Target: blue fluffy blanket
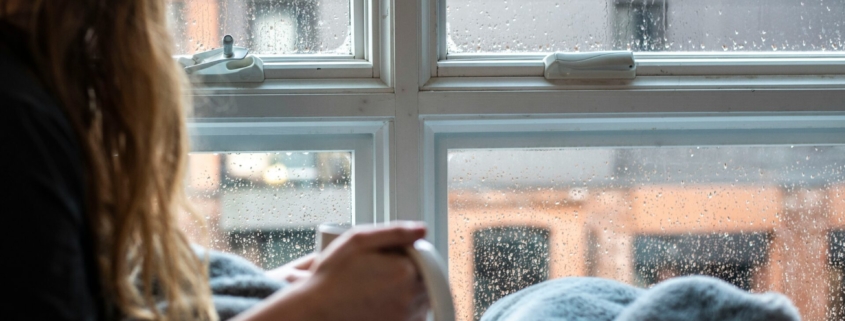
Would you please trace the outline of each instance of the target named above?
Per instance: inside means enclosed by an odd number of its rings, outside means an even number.
[[[244,311],[287,285],[288,284],[267,277],[262,269],[243,258],[235,255],[195,247],[195,251],[201,258],[208,254],[210,284],[213,295],[213,301],[216,310],[221,320],[226,320]]]
[[[610,280],[595,278],[566,278],[547,281],[527,288],[503,298],[492,305],[482,317],[482,321],[658,321],[799,321],[800,317],[797,310],[788,298],[777,293],[751,294],[721,280],[702,276],[690,276],[670,279],[649,289],[643,289]]]
[[[661,283],[649,289],[642,289],[610,280],[595,278],[566,278],[547,281],[527,288],[503,298],[492,305],[482,317],[483,321],[691,321],[800,321],[797,310],[786,296],[773,293],[751,294],[718,279],[700,276],[675,278]],[[221,320],[226,320],[249,308],[288,284],[266,277],[263,270],[241,257],[197,247],[196,252],[202,257],[208,255],[210,267],[210,282],[215,307]]]

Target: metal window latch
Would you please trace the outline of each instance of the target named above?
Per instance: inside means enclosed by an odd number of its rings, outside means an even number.
[[[177,60],[189,75],[197,77],[201,82],[223,82],[227,83],[242,82],[264,82],[264,68],[263,61],[259,58],[249,54],[249,48],[234,46],[234,39],[230,34],[223,37],[223,47],[195,54],[190,58],[182,57]]]
[[[603,52],[566,53],[562,52],[550,54],[544,58],[545,70],[544,75],[546,79],[634,79],[636,75],[636,64],[632,52],[626,51],[607,51]]]

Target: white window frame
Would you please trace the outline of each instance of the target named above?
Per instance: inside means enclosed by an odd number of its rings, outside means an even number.
[[[286,90],[293,83],[299,88],[305,87],[319,89],[325,92],[340,90],[364,92],[389,92],[391,85],[390,24],[386,10],[389,10],[388,0],[349,0],[352,44],[352,54],[348,55],[305,54],[299,55],[258,55],[264,62],[265,81],[261,84],[203,84],[199,86],[204,93],[224,93],[246,89],[256,92],[269,93],[296,92],[296,89]]]
[[[265,63],[265,78],[270,79],[303,79],[326,78],[379,78],[380,68],[378,63],[379,51],[379,38],[374,31],[378,29],[378,20],[370,18],[378,16],[379,0],[349,0],[350,5],[351,55],[316,55],[312,54],[298,55],[259,55]]]
[[[547,81],[538,73],[536,57],[492,61],[494,68],[508,75],[459,73],[454,76],[439,76],[439,64],[459,63],[478,64],[459,68],[478,71],[486,69],[484,60],[444,61],[438,56],[437,0],[366,0],[379,5],[369,27],[379,41],[377,46],[379,73],[376,78],[270,79],[259,85],[238,85],[198,88],[195,93],[198,103],[191,122],[238,124],[244,140],[251,139],[250,127],[270,123],[279,128],[298,131],[297,141],[304,146],[318,143],[325,130],[339,136],[372,133],[375,164],[376,216],[383,220],[426,220],[430,225],[429,238],[442,247],[448,230],[438,221],[445,212],[435,210],[437,190],[432,166],[441,161],[434,147],[434,135],[505,132],[549,122],[563,122],[584,118],[625,119],[634,122],[656,121],[665,117],[725,117],[739,114],[751,120],[760,120],[766,117],[815,117],[802,123],[809,128],[829,116],[840,117],[845,111],[845,71],[842,58],[827,55],[791,57],[787,53],[775,58],[749,54],[742,58],[713,56],[693,59],[684,54],[654,58],[648,63],[638,57],[642,75],[631,81]],[[552,132],[566,133],[565,127],[546,128]],[[775,134],[766,144],[777,143]],[[514,70],[526,70],[526,75],[511,72]],[[368,123],[379,123],[379,131]],[[671,70],[665,73],[661,63]],[[786,125],[785,131],[797,130]],[[446,130],[447,124],[458,124]]]
[[[662,54],[636,53],[638,76],[632,80],[553,81],[544,79],[539,55],[467,55],[441,56],[437,25],[446,15],[437,16],[444,0],[366,0],[379,5],[371,8],[370,32],[378,43],[366,45],[378,55],[371,60],[378,69],[370,75],[343,74],[343,62],[338,62],[331,75],[319,78],[313,69],[320,67],[312,61],[273,61],[280,72],[263,83],[199,88],[194,92],[198,103],[191,120],[194,130],[194,150],[354,150],[355,223],[380,223],[395,220],[425,221],[429,225],[428,237],[448,261],[447,155],[448,149],[495,148],[538,148],[709,145],[845,145],[845,55],[837,53]],[[368,149],[372,151],[371,159],[359,158]]]
[[[268,121],[256,122],[217,119],[213,121],[191,122],[188,127],[193,152],[211,152],[218,153],[241,152],[337,152],[351,152],[352,156],[351,164],[352,224],[371,224],[389,221],[391,202],[391,195],[383,182],[390,179],[390,170],[386,162],[389,161],[388,151],[383,148],[390,131],[390,123],[386,121],[367,121],[351,122],[347,121],[313,122]]]
[[[662,76],[713,76],[729,77],[733,76],[790,75],[804,76],[837,75],[845,75],[845,53],[837,52],[736,52],[732,53],[706,52],[635,52],[634,56],[637,63],[637,77]],[[447,50],[447,29],[446,0],[423,0],[430,11],[438,13],[423,18],[434,31],[430,33],[426,64],[431,78],[423,88],[431,90],[445,90],[458,82],[455,78],[514,77],[518,78],[508,80],[513,88],[536,89],[569,89],[568,83],[547,81],[543,77],[544,66],[542,59],[549,53],[494,53],[484,54],[466,53],[450,54]],[[456,86],[465,88],[473,85],[473,90],[479,90],[491,85],[478,81],[481,79],[465,79],[466,82]],[[652,82],[643,80],[625,85],[630,88],[639,88],[641,83],[646,83],[648,87],[653,87]],[[599,82],[593,82],[594,87],[601,87]],[[701,82],[700,78],[692,81]]]
[[[587,114],[564,117],[522,119],[467,119],[429,120],[425,122],[424,143],[425,154],[434,159],[424,166],[425,219],[435,232],[435,246],[444,253],[448,253],[448,172],[448,151],[453,150],[482,149],[513,149],[600,148],[693,146],[802,146],[845,145],[845,113],[781,113],[774,115],[767,113],[742,113],[727,115],[720,113],[694,115],[616,114]]]

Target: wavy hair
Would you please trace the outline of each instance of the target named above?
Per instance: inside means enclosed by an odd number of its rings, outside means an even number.
[[[185,320],[216,320],[208,282],[207,263],[195,255],[177,223],[178,212],[187,209],[183,180],[188,150],[185,123],[186,113],[190,106],[186,77],[173,60],[173,42],[166,28],[166,0],[37,0],[0,0],[0,19],[17,19],[27,33],[37,75],[65,110],[81,142],[87,170],[86,202],[93,233],[104,296],[120,309],[122,315],[131,319]],[[159,309],[163,302],[167,309]]]

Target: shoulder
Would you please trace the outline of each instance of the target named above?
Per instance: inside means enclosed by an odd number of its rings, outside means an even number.
[[[12,259],[5,263],[11,277],[6,287],[16,295],[6,303],[19,308],[3,319],[18,320],[96,320],[99,314],[98,278],[85,208],[85,170],[82,151],[78,139],[61,107],[31,74],[24,63],[4,48],[0,37],[0,70],[6,72],[0,78],[0,142],[7,150],[0,158],[0,180],[9,187],[2,194],[5,215],[15,226],[0,233],[0,243],[4,243],[3,254]]]
[[[13,50],[10,44],[0,42],[0,68],[4,73],[0,78],[0,118],[4,135],[20,135],[25,133],[18,131],[4,130],[9,127],[18,128],[25,126],[41,126],[51,129],[44,134],[60,134],[62,139],[73,139],[71,127],[61,108],[53,97],[45,90],[32,71],[30,66],[25,63],[19,50]]]
[[[0,171],[0,176],[4,182],[15,182],[18,188],[6,197],[18,196],[17,206],[32,206],[25,201],[29,200],[41,204],[55,204],[63,210],[49,213],[62,213],[71,214],[69,218],[79,224],[82,219],[82,201],[84,197],[84,169],[81,150],[77,137],[61,107],[36,79],[19,57],[8,50],[8,44],[0,43],[0,70],[6,71],[5,76],[0,77],[0,143],[10,148],[0,159],[0,165],[4,170]]]

